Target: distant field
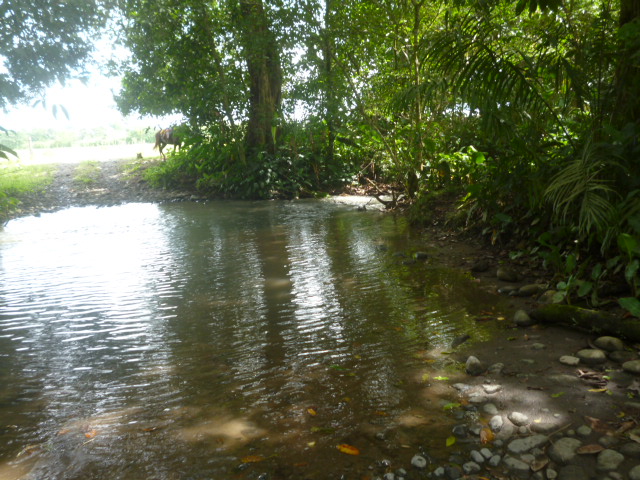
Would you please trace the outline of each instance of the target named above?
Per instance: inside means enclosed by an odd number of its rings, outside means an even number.
[[[110,146],[80,147],[68,147],[39,149],[27,150],[29,149],[16,150],[19,156],[20,162],[26,165],[57,163],[78,163],[86,161],[104,161],[126,159],[135,159],[138,153],[142,154],[143,158],[159,157],[157,150],[153,150],[153,143],[147,143],[145,144],[116,145]]]

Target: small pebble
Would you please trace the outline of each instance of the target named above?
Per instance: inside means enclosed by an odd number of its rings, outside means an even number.
[[[423,456],[419,455],[414,455],[414,456],[411,460],[411,465],[416,468],[421,469],[427,468],[426,467],[428,462],[427,461]]]
[[[590,435],[592,431],[592,429],[586,425],[582,425],[576,429],[576,434],[579,436],[585,437]]]
[[[483,387],[484,391],[488,394],[492,394],[496,393],[502,389],[501,385],[494,384],[490,384],[490,385],[485,384]]]
[[[481,466],[474,462],[468,462],[463,465],[463,471],[464,471],[466,475],[477,473],[481,471]]]
[[[572,366],[576,366],[579,364],[580,360],[579,358],[573,356],[567,355],[565,355],[560,357],[559,362],[565,365]]]
[[[489,424],[490,427],[493,432],[497,432],[501,430],[503,425],[503,420],[501,416],[499,415],[495,415],[490,419]]]
[[[529,422],[529,417],[526,415],[522,413],[518,412],[511,412],[508,416],[508,418],[514,425],[519,426],[526,426]]]
[[[488,464],[493,467],[497,467],[500,463],[502,459],[503,458],[499,455],[494,455],[489,459]]]
[[[489,415],[497,415],[499,412],[496,406],[492,403],[486,403],[482,408],[483,412]]]

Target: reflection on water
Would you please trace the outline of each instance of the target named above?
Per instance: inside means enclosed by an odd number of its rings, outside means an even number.
[[[406,266],[394,253],[415,248],[410,230],[401,218],[318,201],[155,205],[137,204],[106,208],[78,208],[10,222],[0,234],[0,478],[258,478],[264,471],[272,478],[356,478],[378,459],[408,455],[428,446],[436,431],[448,430],[438,399],[438,389],[419,376],[444,364],[439,355],[459,333],[474,328],[476,338],[485,335],[471,318],[489,303],[464,276],[423,263]],[[335,449],[338,443],[356,444],[364,454],[350,458]]]

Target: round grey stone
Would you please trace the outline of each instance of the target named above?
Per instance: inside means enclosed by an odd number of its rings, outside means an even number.
[[[465,365],[465,369],[466,373],[473,376],[477,376],[481,374],[486,370],[478,358],[474,356],[469,356],[467,360]]]
[[[444,467],[438,467],[433,471],[433,475],[438,478],[444,477],[446,472],[445,471]]]
[[[508,418],[514,425],[519,426],[526,426],[529,422],[529,417],[526,415],[522,413],[518,412],[511,412],[508,416]]]
[[[502,457],[501,456],[496,454],[497,455],[493,455],[488,461],[488,464],[493,467],[497,467],[500,463],[502,459]]]
[[[414,455],[411,460],[411,465],[416,468],[421,469],[427,468],[426,467],[428,462],[427,461],[423,456],[419,455]]]
[[[632,360],[630,361],[624,362],[622,365],[623,370],[627,371],[628,372],[636,374],[640,374],[640,360]]]
[[[614,450],[610,449],[605,449],[598,454],[597,459],[597,469],[600,471],[615,471],[624,460],[624,455]]]
[[[637,356],[635,352],[623,350],[616,351],[610,352],[608,354],[609,359],[617,363],[622,364],[629,361],[636,360]]]
[[[565,355],[560,357],[559,362],[565,365],[572,366],[576,366],[580,363],[580,359],[574,356],[569,355]]]
[[[476,450],[472,450],[470,453],[470,456],[473,461],[479,464],[484,463],[485,458],[483,457],[481,453]]]
[[[529,473],[530,469],[528,464],[516,458],[506,455],[503,460],[502,464],[517,475]]]
[[[569,463],[576,455],[576,449],[582,445],[581,441],[577,439],[568,437],[563,437],[554,443],[548,452],[551,459],[558,463],[563,464]]]
[[[640,480],[640,465],[635,465],[629,472],[628,477],[629,475],[629,480]]]
[[[582,425],[576,429],[576,433],[578,436],[585,437],[590,435],[592,431],[592,429],[586,425]]]
[[[384,480],[395,480],[395,474],[390,472],[388,473],[386,473],[383,477]]]
[[[487,460],[490,459],[493,455],[493,454],[489,449],[485,447],[480,450],[480,454]]]
[[[592,477],[580,466],[576,465],[568,465],[563,467],[562,467],[558,473],[559,480],[586,480]]]
[[[548,441],[548,437],[545,435],[538,434],[527,437],[515,439],[509,443],[507,447],[508,451],[514,454],[522,454],[546,444]]]
[[[490,427],[493,432],[497,432],[501,430],[503,426],[503,420],[501,415],[495,415],[490,419],[489,424]]]
[[[479,464],[475,462],[471,461],[472,462],[466,462],[463,466],[463,470],[467,476],[468,475],[480,472],[481,468]]]
[[[597,365],[602,364],[606,362],[606,357],[605,353],[601,350],[597,349],[585,349],[578,351],[576,356],[586,365]]]
[[[530,317],[526,311],[522,310],[517,310],[514,315],[513,320],[514,324],[521,327],[527,327],[535,324],[535,320]]]
[[[496,406],[492,403],[486,403],[482,408],[483,412],[489,415],[497,415],[499,412]]]
[[[502,386],[497,384],[484,384],[482,387],[487,394],[492,394],[496,393],[502,389]]]
[[[510,282],[517,282],[519,277],[518,272],[513,269],[509,267],[505,266],[500,266],[497,270],[496,275],[498,279],[503,281]]]
[[[593,341],[594,345],[600,349],[610,352],[624,350],[624,343],[618,338],[610,336],[602,336]]]
[[[640,444],[634,442],[626,443],[617,449],[624,455],[633,458],[640,459]]]
[[[500,362],[498,362],[493,364],[488,368],[488,373],[490,373],[496,375],[501,374],[504,368],[504,364]]]

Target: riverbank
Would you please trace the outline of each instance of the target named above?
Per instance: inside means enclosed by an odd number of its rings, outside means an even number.
[[[610,352],[598,341],[596,336],[558,327],[531,325],[518,327],[512,323],[516,312],[530,310],[538,306],[550,280],[543,271],[525,261],[509,259],[508,250],[488,245],[448,228],[439,222],[415,233],[421,251],[390,252],[410,269],[421,262],[463,270],[487,293],[504,299],[502,311],[488,311],[476,321],[495,323],[498,334],[490,341],[478,342],[471,332],[463,332],[449,351],[438,352],[444,358],[451,358],[461,368],[448,372],[430,371],[431,378],[447,376],[447,393],[456,400],[438,408],[457,422],[449,437],[432,439],[428,445],[408,445],[406,458],[377,459],[368,478],[405,479],[430,477],[455,479],[465,475],[489,478],[559,478],[563,480],[590,478],[639,478],[634,471],[640,457],[636,444],[640,434],[636,429],[639,407],[635,400],[638,390],[637,376],[624,370],[622,361],[635,358],[636,345],[615,345]],[[50,185],[44,190],[23,197],[15,215],[35,215],[74,206],[105,206],[136,202],[163,202],[204,200],[192,191],[171,192],[151,188],[143,179],[143,173],[153,162],[108,162],[59,165]],[[589,361],[579,352],[586,349],[608,352]],[[429,455],[429,451],[442,450],[446,443],[450,462],[442,462],[441,455]],[[514,296],[506,292],[519,291],[527,286],[532,296]],[[399,440],[381,434],[378,439],[383,446]]]

